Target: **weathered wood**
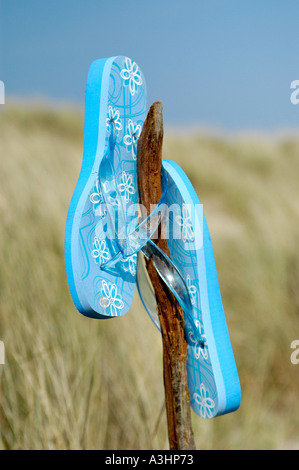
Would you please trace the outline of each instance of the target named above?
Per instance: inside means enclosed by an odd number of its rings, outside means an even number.
[[[161,327],[163,346],[164,383],[165,389],[167,416],[170,450],[182,450],[195,449],[194,439],[191,424],[190,398],[187,383],[186,361],[187,357],[187,345],[184,334],[183,312],[178,302],[168,287],[160,278],[151,260],[147,260],[146,265],[155,293],[157,301],[157,309]],[[162,103],[157,100],[151,107],[144,123],[142,132],[137,144],[137,166],[140,203],[144,206],[149,214],[151,209],[151,205],[159,202],[161,195],[161,169],[163,134],[163,124]],[[159,231],[158,237],[154,242],[169,256],[169,251],[166,240],[162,237],[163,225]]]

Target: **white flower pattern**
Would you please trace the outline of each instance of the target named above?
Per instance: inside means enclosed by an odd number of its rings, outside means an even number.
[[[100,299],[100,303],[101,307],[106,311],[108,308],[111,315],[112,316],[118,316],[119,314],[119,310],[122,310],[124,307],[124,303],[121,296],[117,292],[117,288],[116,284],[112,284],[109,286],[107,282],[104,280],[102,282],[102,294]]]
[[[118,130],[122,130],[122,123],[120,119],[120,113],[119,111],[114,109],[111,105],[109,105],[108,110],[108,116],[106,120],[106,124],[110,133],[111,124],[114,124],[116,129]]]
[[[214,400],[210,398],[208,392],[203,384],[200,385],[199,393],[194,393],[192,397],[199,406],[199,412],[201,417],[203,418],[207,418],[209,419],[213,417],[213,413],[215,408],[215,404]]]
[[[136,160],[137,156],[137,141],[140,136],[142,128],[140,124],[134,124],[134,123],[130,118],[128,121],[127,130],[127,134],[125,135],[123,140],[126,146],[128,151],[131,151],[133,160]]]
[[[179,215],[175,217],[175,219],[178,225],[182,227],[182,238],[183,242],[194,241],[195,237],[190,215],[189,214],[188,209],[186,204],[183,204],[182,211],[182,216]]]
[[[130,59],[126,57],[124,64],[124,68],[121,70],[120,74],[123,79],[124,79],[125,85],[129,85],[129,89],[132,96],[134,96],[137,90],[138,86],[142,86],[143,82],[139,69],[138,65],[133,61]]]
[[[129,175],[124,171],[123,170],[121,177],[121,182],[118,186],[118,189],[121,195],[124,196],[125,202],[128,203],[130,199],[130,195],[131,195],[135,194],[136,190],[136,189],[133,184],[133,175]]]
[[[93,246],[94,248],[91,253],[92,257],[94,258],[97,263],[98,261],[101,265],[102,264],[108,261],[111,257],[109,252],[106,246],[106,241],[104,240],[99,240],[97,236],[94,239]]]

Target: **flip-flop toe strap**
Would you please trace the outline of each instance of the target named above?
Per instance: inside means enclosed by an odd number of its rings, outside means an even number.
[[[195,324],[192,313],[192,305],[187,285],[181,273],[173,262],[151,239],[156,232],[161,222],[167,215],[166,197],[168,185],[166,173],[162,166],[161,176],[162,194],[159,202],[149,216],[133,219],[127,223],[125,205],[119,191],[114,168],[115,128],[114,123],[110,122],[111,127],[107,152],[101,162],[98,175],[103,198],[104,210],[107,214],[106,235],[109,240],[110,254],[111,256],[109,260],[101,264],[101,270],[107,270],[121,259],[125,259],[141,251],[147,259],[151,259],[159,275],[172,292],[184,311],[186,341],[194,345],[194,339],[196,339],[200,347],[204,349],[205,341],[201,336]],[[150,307],[145,305],[149,312]]]

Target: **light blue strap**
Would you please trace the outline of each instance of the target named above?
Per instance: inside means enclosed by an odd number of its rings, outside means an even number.
[[[134,219],[130,225],[126,223],[124,203],[122,198],[119,192],[113,162],[113,155],[115,144],[115,132],[113,127],[110,133],[108,149],[101,162],[98,176],[104,203],[104,210],[107,212],[109,224],[107,231],[110,239],[114,240],[118,247],[118,251],[114,255],[108,262],[108,264],[114,263],[119,260],[119,251],[126,258],[134,254],[138,253],[147,242],[156,232],[167,209],[165,203],[168,187],[166,173],[162,167],[161,179],[162,191],[161,199],[149,216],[142,213],[134,227]]]
[[[159,275],[169,288],[176,298],[184,312],[185,328],[186,339],[194,345],[194,337],[192,341],[187,332],[191,329],[201,348],[204,348],[204,341],[199,332],[195,324],[192,313],[192,305],[189,292],[183,277],[171,259],[150,239],[157,230],[161,222],[166,216],[165,203],[168,185],[166,173],[162,166],[161,177],[162,195],[159,202],[149,216],[143,218],[141,217],[133,230],[129,234],[126,221],[124,203],[119,192],[114,167],[114,161],[113,157],[115,144],[115,126],[112,121],[110,124],[110,133],[107,151],[101,162],[98,175],[106,212],[108,217],[108,223],[106,224],[107,236],[111,255],[111,259],[100,265],[102,270],[107,270],[121,259],[125,259],[141,251],[147,259],[152,259],[154,265]],[[151,306],[146,309],[151,311]]]

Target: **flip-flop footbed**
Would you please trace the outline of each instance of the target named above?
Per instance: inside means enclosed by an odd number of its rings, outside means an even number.
[[[138,202],[136,174],[136,142],[141,132],[146,110],[146,90],[144,77],[137,64],[128,58],[120,56],[94,61],[89,69],[86,91],[84,146],[82,166],[78,181],[68,211],[65,236],[65,263],[70,291],[75,305],[82,314],[96,318],[104,318],[123,315],[129,310],[133,299],[136,277],[136,255],[119,262],[112,273],[100,270],[100,264],[110,259],[108,243],[103,232],[107,214],[103,209],[103,200],[98,175],[101,160],[107,150],[110,132],[109,123],[113,121],[116,132],[116,138],[113,163],[118,187],[121,195],[129,205]],[[118,203],[111,200],[111,204]]]
[[[241,392],[238,374],[229,336],[219,286],[211,239],[201,204],[191,183],[181,168],[174,162],[170,160],[163,160],[163,166],[167,173],[168,187],[166,202],[169,208],[168,215],[167,240],[171,259],[181,273],[185,280],[191,300],[194,321],[205,344],[204,348],[200,347],[193,335],[189,330],[187,362],[188,383],[192,408],[196,413],[204,418],[210,418],[234,411],[240,406]],[[138,285],[140,297],[157,327],[159,321],[155,315],[153,303],[149,287],[144,282],[144,286]],[[144,277],[139,277],[143,281]]]

